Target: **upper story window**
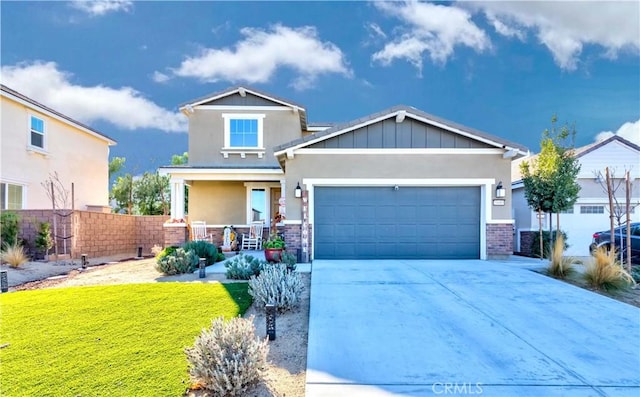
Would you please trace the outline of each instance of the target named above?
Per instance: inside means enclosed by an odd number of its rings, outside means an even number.
[[[34,116],[30,116],[30,145],[41,149],[45,149],[45,135],[44,120]]]
[[[223,114],[225,135],[224,138],[225,149],[263,149],[263,124],[264,114]]]

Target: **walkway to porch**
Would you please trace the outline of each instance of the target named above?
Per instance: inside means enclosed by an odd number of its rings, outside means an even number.
[[[222,274],[226,273],[225,262],[231,259],[236,256],[230,256],[223,261],[215,263],[214,265],[208,266],[206,267],[205,272],[208,274]],[[252,256],[261,260],[265,260],[264,250],[245,250],[240,252],[241,254]],[[311,272],[311,263],[297,263],[296,266],[296,271],[301,272]]]

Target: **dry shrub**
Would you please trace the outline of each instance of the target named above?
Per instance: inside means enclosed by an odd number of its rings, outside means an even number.
[[[575,272],[574,265],[579,262],[573,257],[565,257],[564,254],[565,245],[563,236],[559,234],[549,255],[550,259],[547,269],[547,273],[553,277],[561,279],[564,279]]]
[[[28,262],[28,258],[22,246],[16,243],[11,245],[5,245],[5,250],[0,253],[0,256],[3,263],[6,263],[13,268],[17,268],[27,262]]]
[[[267,355],[269,349],[266,338],[260,341],[255,335],[255,328],[252,315],[248,320],[240,317],[233,318],[226,323],[222,317],[214,319],[209,329],[203,329],[201,333],[196,339],[194,347],[186,349],[187,359],[190,366],[189,372],[193,383],[217,396],[242,396],[246,390],[261,379],[267,367]]]
[[[631,276],[621,265],[617,258],[617,254],[616,250],[611,250],[604,246],[598,248],[594,251],[592,260],[586,266],[584,276],[586,281],[593,287],[598,289],[613,290],[628,288],[636,284]]]
[[[265,265],[261,273],[256,277],[252,277],[249,281],[249,293],[255,300],[256,306],[263,307],[267,304],[274,304],[279,312],[284,312],[293,308],[298,305],[304,285],[299,274],[287,270],[287,264],[277,263],[272,265]]]

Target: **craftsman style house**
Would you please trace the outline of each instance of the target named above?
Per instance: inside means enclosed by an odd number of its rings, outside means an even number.
[[[166,225],[175,244],[187,239],[186,226],[190,221],[205,221],[220,244],[223,227],[232,225],[241,233],[253,221],[265,221],[265,234],[273,225],[284,235],[288,250],[299,253],[303,260],[327,258],[486,258],[511,254],[513,237],[510,184],[512,160],[527,153],[527,149],[517,144],[428,114],[409,106],[398,106],[342,124],[320,125],[308,123],[305,106],[252,88],[236,87],[185,103],[180,109],[189,118],[189,165],[161,167],[160,172],[171,177],[171,211],[173,222]],[[188,220],[184,224],[184,188],[189,185]]]

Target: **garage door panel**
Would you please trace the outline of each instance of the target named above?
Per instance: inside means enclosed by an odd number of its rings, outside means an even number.
[[[315,223],[314,227],[315,257],[319,259],[326,258],[352,259],[357,258],[479,258],[480,222],[480,189],[476,187],[401,187],[397,190],[391,187],[316,187],[314,193]]]

